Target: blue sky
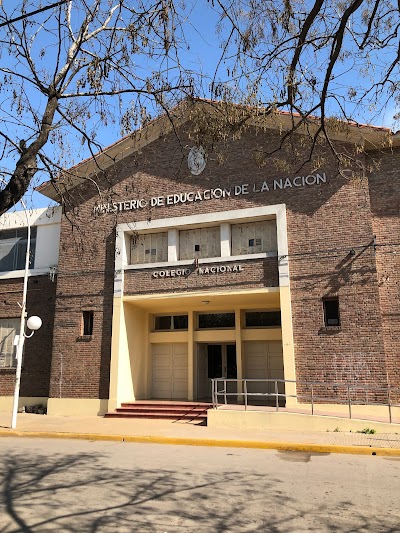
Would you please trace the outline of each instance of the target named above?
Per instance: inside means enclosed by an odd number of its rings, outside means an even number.
[[[186,27],[185,36],[189,46],[182,54],[182,59],[187,66],[195,71],[201,71],[206,77],[204,84],[202,96],[207,96],[208,84],[213,74],[219,59],[221,52],[220,42],[215,29],[219,18],[217,12],[213,10],[211,2],[201,1],[194,1],[192,6],[188,5],[188,13],[193,24]],[[361,114],[358,110],[356,118],[362,122],[372,122],[377,126],[397,127],[392,118],[397,109],[393,103],[384,109],[363,109]],[[98,140],[102,145],[108,145],[118,140],[122,136],[118,126],[111,124],[106,127],[97,128]],[[344,64],[343,69],[343,75],[337,79],[338,85],[344,88],[365,84],[368,80],[363,80]],[[46,207],[49,202],[47,198],[31,190],[24,199],[29,207]],[[75,144],[78,149],[72,153],[78,154],[74,161],[71,153],[70,164],[72,164],[89,155],[80,145],[79,139]],[[30,96],[32,104],[40,108],[42,101],[32,92]],[[7,160],[3,158],[2,165],[12,167],[13,163],[12,159]],[[5,0],[4,5],[16,5],[10,0]],[[1,57],[2,65],[7,64],[7,57]],[[52,60],[51,52],[47,51],[47,55],[45,59]],[[222,64],[221,75],[225,76],[226,70]],[[40,176],[37,176],[35,182],[42,181]],[[352,104],[347,103],[349,110]],[[66,130],[65,135],[70,135]]]

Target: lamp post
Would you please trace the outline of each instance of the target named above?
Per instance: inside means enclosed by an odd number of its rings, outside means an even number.
[[[27,225],[27,244],[25,258],[25,263],[23,287],[23,294],[21,308],[21,313],[19,335],[17,335],[15,340],[17,346],[16,353],[17,363],[14,394],[12,411],[11,428],[15,429],[16,425],[19,399],[23,349],[25,338],[29,338],[33,335],[34,331],[40,328],[42,324],[41,318],[33,316],[28,319],[27,326],[33,332],[29,335],[25,335],[25,326],[27,314],[26,309],[27,291],[30,255],[31,235],[31,227],[27,208],[25,202],[21,199],[20,201],[24,209]],[[1,178],[0,179],[3,183],[7,184],[7,182]]]

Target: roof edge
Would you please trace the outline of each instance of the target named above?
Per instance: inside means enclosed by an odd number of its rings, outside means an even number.
[[[196,106],[202,106],[206,112],[216,112],[220,106],[234,106],[239,109],[258,109],[260,113],[249,119],[249,124],[258,125],[263,121],[263,127],[288,131],[293,125],[297,126],[299,135],[307,128],[307,133],[318,133],[318,117],[310,117],[305,124],[301,125],[301,115],[283,111],[263,114],[264,108],[260,108],[196,98],[197,99],[185,100],[166,113],[153,119],[143,127],[120,139],[92,157],[87,158],[71,168],[66,170],[57,181],[57,186],[67,191],[82,183],[85,178],[106,170],[111,166],[146,146],[158,138],[167,135],[175,129],[180,127],[190,119],[190,114]],[[393,133],[390,128],[342,121],[328,118],[328,126],[331,130],[330,137],[333,141],[340,141],[362,146],[367,151],[373,151],[396,146],[400,146],[400,132]],[[56,184],[51,181],[46,181],[34,189],[47,197],[58,202],[60,201],[60,195],[56,188]]]

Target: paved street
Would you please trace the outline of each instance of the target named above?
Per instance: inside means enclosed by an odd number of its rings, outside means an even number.
[[[400,457],[362,456],[257,450],[177,446],[91,441],[9,438],[0,439],[2,470],[0,529],[1,533],[20,532],[208,532],[275,532],[296,533],[304,531],[369,532],[400,532],[400,512],[398,504],[400,489]]]

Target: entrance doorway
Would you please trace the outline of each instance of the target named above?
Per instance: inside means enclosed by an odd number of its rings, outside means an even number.
[[[217,378],[237,379],[236,350],[236,345],[227,343],[223,344],[216,343],[208,344],[198,343],[197,358],[197,396],[199,400],[210,400],[212,395],[212,379]],[[237,389],[236,383],[229,383],[227,391],[234,393]]]

